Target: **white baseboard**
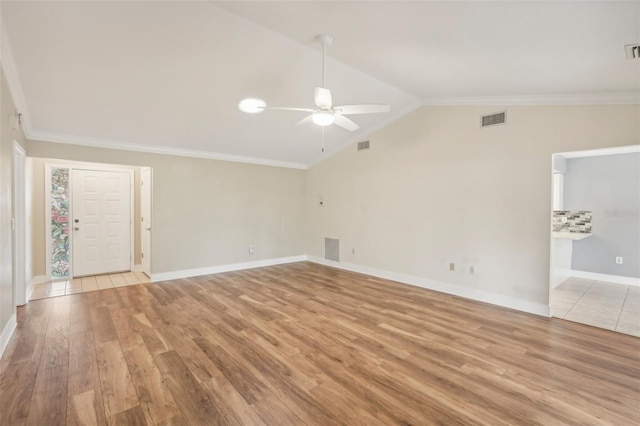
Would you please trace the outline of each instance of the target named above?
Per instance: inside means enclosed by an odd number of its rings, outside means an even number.
[[[462,297],[538,315],[548,317],[551,315],[551,310],[549,305],[530,302],[499,294],[432,280],[374,268],[365,266],[336,262],[313,256],[307,256],[307,260],[316,263],[386,279]]]
[[[14,312],[5,326],[0,335],[0,358],[2,357],[10,339],[14,332],[17,326],[16,313]]]
[[[570,270],[570,276],[573,277],[594,280],[634,286],[640,286],[640,278],[636,278],[597,273],[582,271],[574,270]]]
[[[197,276],[255,268],[303,261],[307,260],[306,254],[297,256],[269,259],[260,260],[249,262],[222,265],[200,268],[159,273],[152,273],[151,277],[151,282],[155,282],[192,277]]]
[[[300,255],[290,257],[278,258],[192,269],[152,274],[150,282],[156,282],[239,270],[297,262],[308,260],[312,262],[351,271],[400,282],[411,285],[488,303],[525,312],[548,317],[550,316],[550,306],[526,301],[498,294],[451,284],[369,267],[326,260],[315,256]]]

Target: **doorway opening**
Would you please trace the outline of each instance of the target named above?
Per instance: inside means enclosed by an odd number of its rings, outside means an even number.
[[[553,171],[550,287],[549,296],[552,316],[640,337],[640,145],[617,148],[574,152],[557,153],[552,156]]]
[[[151,269],[151,168],[144,167],[42,159],[32,157],[33,183],[33,268],[40,281],[35,285],[31,299],[41,298],[141,283],[150,281]],[[143,205],[145,210],[144,227],[142,213]],[[142,190],[142,179],[148,189]]]

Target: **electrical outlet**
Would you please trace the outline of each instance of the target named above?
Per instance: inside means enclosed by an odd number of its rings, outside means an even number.
[[[474,266],[469,266],[469,272],[472,276],[475,272],[475,270]]]
[[[253,245],[249,245],[249,254],[253,254],[255,250],[255,247]]]
[[[455,264],[453,263],[449,263],[449,271],[454,271],[455,269]]]
[[[355,248],[352,248],[352,255],[355,255]]]
[[[616,257],[616,264],[623,264],[623,257]]]

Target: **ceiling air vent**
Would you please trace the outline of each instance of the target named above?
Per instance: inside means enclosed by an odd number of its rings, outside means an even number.
[[[359,142],[357,148],[358,151],[361,150],[369,149],[369,141],[362,141],[364,142]]]
[[[481,127],[487,127],[505,124],[506,122],[506,112],[499,112],[481,116]]]
[[[640,44],[634,44],[632,45],[626,45],[625,47],[626,55],[627,59],[640,59]]]

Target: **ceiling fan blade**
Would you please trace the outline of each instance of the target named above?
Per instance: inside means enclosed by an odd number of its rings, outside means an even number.
[[[366,104],[364,105],[344,105],[335,107],[334,109],[341,114],[347,115],[354,114],[382,113],[390,111],[390,106],[381,104]]]
[[[309,115],[296,123],[296,126],[301,126],[312,122],[313,115]]]
[[[331,93],[329,89],[324,88],[320,87],[316,87],[314,91],[314,99],[316,107],[324,109],[331,109],[332,103]]]
[[[273,110],[277,110],[296,111],[309,112],[313,112],[313,109],[305,108],[300,108],[282,107],[267,107],[264,109]]]
[[[359,129],[359,126],[354,122],[346,117],[343,116],[339,114],[334,115],[335,119],[334,124],[335,124],[345,129],[350,131],[354,131]]]

